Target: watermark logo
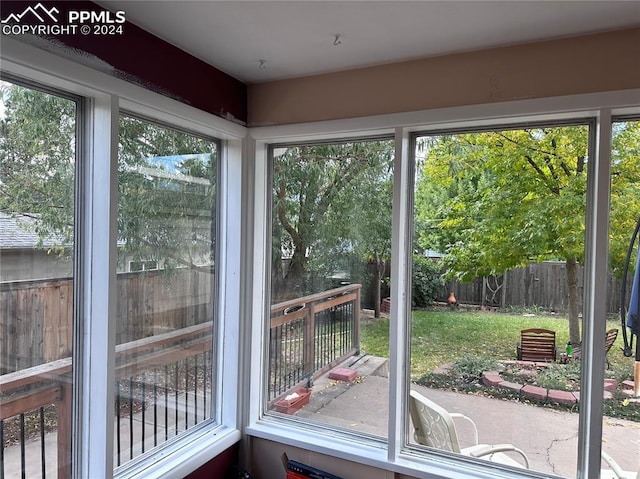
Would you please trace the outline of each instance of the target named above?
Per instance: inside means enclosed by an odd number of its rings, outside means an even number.
[[[27,34],[43,36],[68,35],[122,35],[126,18],[125,11],[112,12],[105,10],[70,10],[62,12],[55,6],[48,8],[39,2],[34,6],[29,6],[19,13],[14,12],[9,14],[0,21],[2,34],[9,35],[23,35]]]
[[[22,23],[24,17],[33,17],[41,23],[45,23],[45,17],[57,23],[59,19],[55,16],[61,12],[55,7],[48,9],[39,2],[35,7],[28,6],[22,13],[18,14],[12,13],[5,19],[1,21],[2,24],[11,23]]]

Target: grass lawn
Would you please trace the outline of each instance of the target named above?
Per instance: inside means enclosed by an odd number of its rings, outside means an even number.
[[[430,373],[439,366],[450,363],[464,356],[472,356],[502,360],[516,360],[516,344],[519,339],[520,330],[528,328],[546,328],[556,332],[556,342],[559,352],[563,351],[568,339],[568,322],[565,317],[540,314],[530,316],[522,314],[469,311],[431,310],[413,311],[411,338],[411,379],[415,381]],[[368,354],[384,357],[388,357],[389,332],[389,318],[383,318],[361,325],[361,350]],[[621,349],[623,343],[621,333],[607,356],[612,365],[609,374],[616,376],[629,374],[629,380],[633,373],[633,358],[624,358]],[[619,320],[612,320],[607,323],[607,329],[614,327],[621,328]]]
[[[545,328],[555,331],[558,352],[562,352],[568,340],[568,321],[565,317],[540,314],[533,315],[507,313],[437,310],[414,311],[412,315],[411,348],[411,381],[425,386],[483,395],[510,400],[522,401],[519,394],[498,388],[486,388],[481,385],[480,378],[482,371],[500,366],[494,360],[516,360],[516,345],[522,328]],[[389,317],[363,323],[361,327],[361,352],[388,358],[389,332]],[[611,366],[604,376],[617,379],[619,384],[624,380],[633,379],[634,357],[624,357],[621,349],[624,343],[620,332],[616,341],[607,355]],[[604,415],[640,422],[640,404],[630,401],[628,395],[618,390],[604,404]],[[547,370],[546,380],[543,373],[537,377],[538,385],[558,389],[572,381],[579,390],[579,369],[556,363]],[[577,411],[577,406],[545,402],[543,406]],[[447,364],[456,364],[445,374],[433,374],[434,369]],[[619,321],[612,318],[606,325],[607,330],[614,327],[621,328]]]

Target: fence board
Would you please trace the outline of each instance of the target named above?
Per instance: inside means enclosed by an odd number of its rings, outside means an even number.
[[[73,338],[72,316],[73,312],[73,282],[71,278],[61,278],[53,280],[13,281],[0,284],[0,375],[34,366],[71,355]],[[178,270],[167,273],[163,271],[119,274],[117,278],[116,343],[121,344],[211,320],[213,289],[208,287],[211,283],[209,274],[191,270]]]
[[[562,262],[549,262],[532,263],[524,267],[507,271],[504,276],[504,281],[501,276],[488,278],[495,290],[495,281],[502,282],[504,291],[495,294],[496,303],[491,303],[490,298],[492,294],[487,287],[484,302],[482,285],[484,278],[476,278],[468,283],[449,282],[440,292],[438,301],[445,302],[450,292],[453,291],[459,303],[503,307],[538,307],[544,310],[565,313],[568,307],[568,290],[566,280],[566,265]],[[620,310],[621,283],[614,276],[608,275],[606,292],[600,299],[606,302],[608,314],[617,314]],[[583,270],[580,266],[579,279],[579,310],[582,310],[583,276]],[[629,297],[631,285],[628,284],[627,298]]]

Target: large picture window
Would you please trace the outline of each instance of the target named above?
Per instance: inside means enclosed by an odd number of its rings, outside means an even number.
[[[635,208],[637,119],[614,121],[610,162],[606,137],[589,117],[579,120],[515,123],[499,127],[440,130],[411,134],[397,129],[393,152],[396,179],[386,196],[361,193],[362,184],[356,180],[348,191],[326,202],[313,194],[332,184],[333,158],[351,158],[344,150],[357,142],[270,146],[271,180],[270,309],[264,338],[267,349],[264,396],[269,418],[294,418],[288,440],[304,448],[308,441],[326,449],[336,437],[345,440],[335,449],[350,448],[354,438],[364,451],[350,450],[354,456],[379,458],[380,439],[386,440],[386,458],[415,460],[416,470],[451,467],[508,477],[527,468],[527,474],[551,474],[572,478],[586,468],[610,474],[615,459],[624,470],[637,470],[637,450],[623,446],[637,426],[637,401],[632,397],[633,359],[623,352],[620,294],[622,262],[638,213]],[[345,256],[357,257],[361,231],[366,231],[370,241],[393,239],[384,283],[392,286],[371,304],[361,295],[359,354],[383,358],[391,368],[382,374],[359,370],[358,355],[319,365],[310,361],[327,342],[316,324],[335,324],[337,307],[350,292],[329,280],[346,278],[332,274]],[[398,225],[388,237],[369,213],[374,210],[380,219],[392,202],[395,215],[385,216],[384,226]],[[602,444],[603,457],[585,457],[584,443]],[[611,165],[611,193],[594,171],[607,172]],[[602,207],[611,204],[611,221],[605,225]],[[337,376],[325,375],[337,365],[347,368]],[[349,282],[366,285],[351,269]],[[601,261],[609,239],[609,267]],[[340,216],[353,205],[357,216]],[[591,412],[603,400],[603,415]],[[305,426],[303,436],[296,435],[301,418]],[[630,275],[636,263],[635,249],[631,257]],[[344,171],[340,177],[349,181],[353,178]],[[268,430],[256,425],[258,436]],[[404,152],[406,137],[412,151]],[[324,427],[307,428],[308,421]],[[397,218],[407,205],[405,218]]]
[[[122,116],[120,120],[118,172],[118,221],[116,359],[116,384],[114,466],[120,466],[176,436],[215,419],[215,377],[211,375],[215,364],[214,336],[215,324],[217,237],[217,190],[219,142],[131,116]]]
[[[554,416],[553,406],[564,411],[575,409],[579,397],[581,325],[585,216],[589,130],[586,125],[568,126],[541,125],[514,129],[421,136],[416,137],[416,174],[414,224],[413,288],[421,288],[425,275],[430,278],[429,309],[412,311],[411,358],[412,388],[423,396],[409,399],[418,444],[462,453],[469,443],[446,448],[435,435],[418,433],[430,429],[437,406],[467,415],[477,423],[482,443],[511,443],[525,452],[532,469],[571,477],[576,472],[577,444],[573,443],[570,462],[565,446],[563,465],[553,463],[554,446],[572,430],[577,439],[578,413],[563,416],[563,429],[556,431],[546,425]],[[525,456],[516,452],[509,457],[503,452],[485,458],[526,466]],[[517,432],[528,428],[532,432],[525,438]],[[548,450],[550,457],[538,457],[541,450]],[[531,420],[533,410],[541,417]]]
[[[378,436],[385,436],[386,415],[381,413],[367,417],[357,414],[349,418],[333,409],[342,395],[349,396],[361,407],[366,407],[368,398],[358,396],[358,381],[366,381],[378,384],[380,394],[385,398],[389,387],[384,371],[388,356],[388,309],[381,312],[382,298],[388,297],[389,262],[391,251],[391,217],[394,145],[388,138],[322,144],[277,146],[272,149],[272,192],[271,289],[267,385],[267,405],[270,410]],[[341,371],[333,376],[336,367]]]

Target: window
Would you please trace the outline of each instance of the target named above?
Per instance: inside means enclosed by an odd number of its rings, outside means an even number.
[[[220,242],[219,237],[240,238],[242,140],[245,129],[109,76],[71,67],[74,63],[31,47],[3,40],[0,115],[0,424],[0,476],[7,477],[184,477],[240,440],[237,418],[240,241]]]
[[[145,271],[154,270],[158,269],[158,265],[157,261],[150,260],[144,261],[129,261],[128,271],[132,272],[141,271]]]
[[[603,414],[602,449],[625,471],[635,471],[639,467],[637,450],[631,451],[627,448],[628,438],[621,433],[624,429],[637,427],[638,416],[640,409],[633,395],[634,365],[638,349],[637,340],[640,332],[629,319],[628,312],[633,317],[633,308],[637,319],[637,305],[632,302],[631,289],[637,274],[637,258],[638,246],[636,229],[640,220],[640,127],[640,119],[636,117],[615,118],[612,127],[611,186],[609,241],[609,268],[611,272],[608,284],[607,306],[618,314],[611,314],[611,322],[607,322],[606,337],[616,340],[605,344],[605,396]],[[635,241],[630,245],[635,233]]]
[[[383,304],[392,311],[388,325],[370,333],[384,338],[375,354],[389,355],[388,402],[345,401],[325,395],[322,380],[314,379],[309,403],[299,408],[286,402],[279,409],[265,386],[262,390],[267,413],[255,416],[247,431],[251,435],[366,464],[378,464],[411,477],[422,472],[445,478],[455,473],[471,477],[517,477],[519,468],[417,444],[410,411],[410,390],[417,390],[446,409],[475,418],[482,443],[512,443],[524,451],[531,465],[529,475],[594,476],[608,467],[594,451],[601,447],[630,471],[637,469],[638,452],[616,446],[630,440],[628,434],[636,426],[610,413],[611,406],[624,411],[629,421],[637,414],[636,402],[620,386],[613,392],[604,391],[623,368],[625,381],[631,377],[620,349],[605,354],[605,331],[619,325],[615,302],[602,297],[607,285],[620,280],[614,265],[606,266],[608,243],[617,230],[606,221],[609,204],[609,158],[611,154],[612,203],[630,204],[634,195],[635,126],[613,126],[613,151],[607,145],[607,130],[611,126],[607,112],[555,113],[534,117],[527,115],[530,105],[513,103],[509,122],[485,119],[470,107],[467,122],[441,121],[439,112],[423,114],[438,126],[426,133],[418,127],[396,128],[394,150],[393,223],[389,278],[391,294]],[[278,196],[277,179],[287,154],[301,145],[278,143],[290,138],[310,138],[310,149],[320,145],[317,130],[285,127],[257,131],[256,210],[261,211],[261,179],[270,171],[273,177],[264,196],[273,195],[271,240],[263,263],[272,265],[263,275],[270,288],[269,306],[285,301],[274,323],[273,315],[264,323],[279,327],[289,318],[304,324],[305,312],[296,294],[278,299],[272,295],[294,290],[277,286],[283,276],[274,274],[289,248],[276,207],[287,194]],[[516,363],[523,329],[546,328],[555,335],[550,352],[557,360],[538,365]],[[268,351],[259,377],[269,377],[279,346],[296,343],[286,330],[280,337],[266,328],[261,338]],[[376,438],[362,433],[358,417],[381,424]],[[325,128],[333,132],[354,130],[351,121],[335,121]],[[361,130],[380,130],[381,119],[360,119]],[[474,432],[459,424],[461,447],[468,447]],[[520,407],[540,412],[546,420],[524,420]],[[485,107],[486,118],[504,116],[501,108]],[[369,324],[362,324],[362,350],[368,344]],[[292,181],[303,156],[299,156],[285,181]],[[293,382],[294,388],[309,386],[304,374]],[[254,248],[261,249],[260,227],[257,220]],[[307,247],[300,250],[301,258],[310,259],[315,249]],[[322,408],[313,408],[314,394],[325,399]],[[631,141],[626,147],[619,147],[622,130]],[[618,209],[631,222],[635,209]],[[272,161],[269,169],[262,167],[262,153]],[[474,401],[494,404],[487,409],[479,408]],[[291,195],[291,204],[297,206],[302,196]],[[351,383],[344,388],[353,394],[358,386]],[[506,453],[519,463],[525,461],[515,453]],[[637,122],[637,117],[625,117],[624,122]],[[339,408],[351,415],[337,417]],[[367,385],[367,374],[358,380]],[[465,117],[458,109],[451,115]]]
[[[117,276],[118,300],[116,323],[116,346],[115,465],[121,466],[174,437],[215,419],[215,352],[213,339],[215,330],[217,235],[217,190],[219,142],[132,116],[122,116],[120,120],[118,172],[118,264],[128,264],[131,272]]]
[[[349,384],[362,380],[361,371],[368,369],[370,383],[379,379],[381,394],[387,395],[388,387],[386,378],[372,376],[375,369],[383,371],[388,357],[388,310],[381,313],[382,299],[388,297],[389,262],[391,251],[391,223],[393,142],[386,138],[332,143],[276,146],[272,149],[271,286],[268,363],[266,396],[269,410],[328,424],[336,424],[329,407],[319,411],[326,399],[344,393]],[[342,427],[379,436],[385,436],[384,418],[357,416],[350,420],[342,418]],[[366,408],[367,397],[358,397],[355,401]]]
[[[0,81],[0,372],[2,379],[0,433],[2,440],[1,477],[15,473],[24,477],[71,476],[72,417],[72,383],[71,374],[74,346],[76,279],[74,274],[75,252],[75,201],[78,100],[8,79]],[[45,461],[45,452],[59,461]]]
[[[482,444],[512,443],[527,453],[533,470],[573,477],[576,470],[577,449],[563,451],[564,461],[560,464],[536,452],[545,449],[552,455],[559,441],[577,433],[581,361],[577,359],[581,337],[583,266],[589,129],[587,125],[550,125],[416,136],[413,283],[414,294],[426,298],[427,310],[412,310],[411,357],[411,387],[442,407],[465,414],[476,422]],[[548,435],[554,412],[544,409],[551,406],[564,411],[574,409],[565,419],[561,430]],[[534,405],[542,418],[533,422],[527,412]],[[428,436],[418,442],[437,448]],[[524,465],[524,460],[516,455],[512,458]],[[527,438],[517,432],[527,430]]]

